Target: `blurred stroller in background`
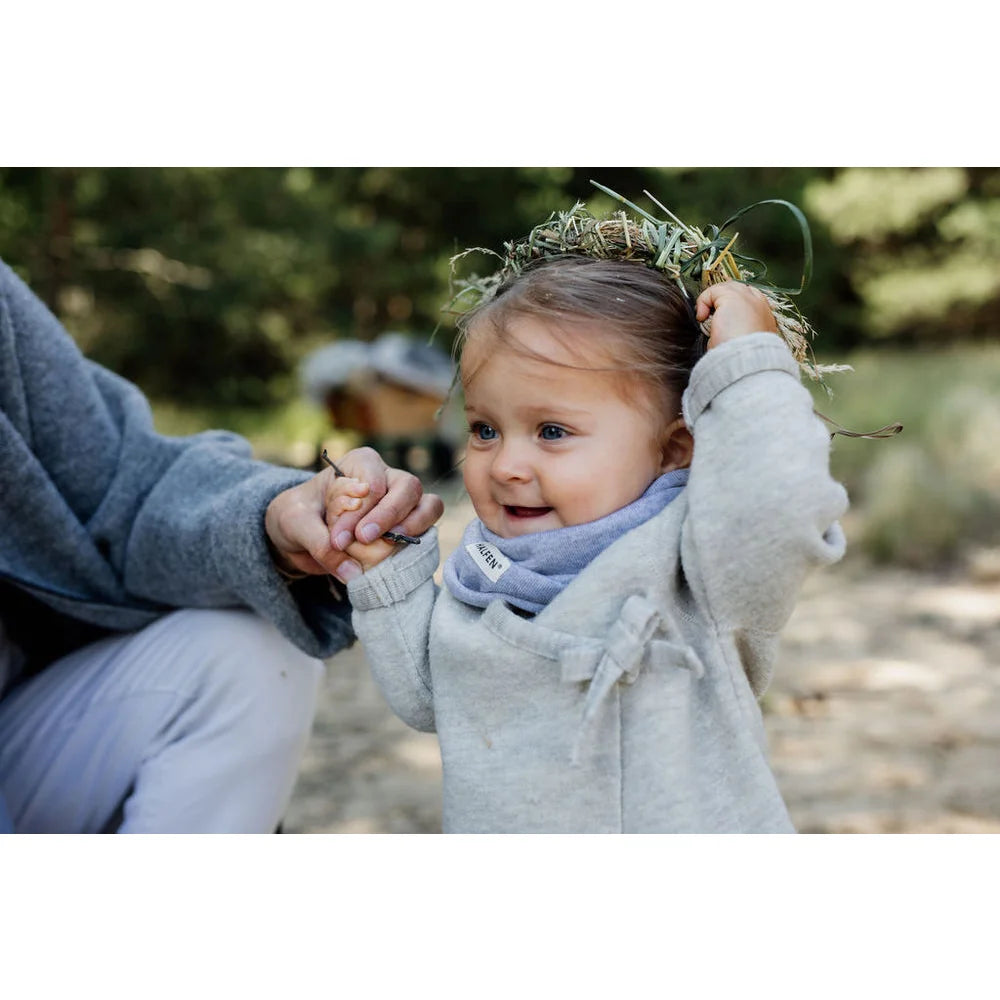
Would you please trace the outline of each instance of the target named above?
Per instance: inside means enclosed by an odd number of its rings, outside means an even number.
[[[354,446],[367,445],[377,449],[388,465],[412,472],[428,485],[451,475],[460,436],[447,410],[438,415],[448,400],[455,369],[450,356],[439,348],[400,333],[388,332],[369,343],[356,340],[343,340],[324,346],[306,357],[300,369],[300,382],[308,398],[325,409],[338,438],[347,437],[349,441],[337,441],[330,450],[333,455]],[[318,449],[316,467],[320,467],[319,455],[327,444],[323,441]]]

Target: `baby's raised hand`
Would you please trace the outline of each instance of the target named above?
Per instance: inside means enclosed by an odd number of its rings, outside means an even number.
[[[776,320],[765,296],[757,289],[738,281],[727,281],[722,283],[711,285],[700,294],[696,302],[696,319],[701,322],[709,321],[709,349],[734,338],[756,332],[778,332]]]

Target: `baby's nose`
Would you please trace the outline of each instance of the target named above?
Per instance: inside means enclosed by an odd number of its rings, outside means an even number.
[[[526,481],[532,478],[533,473],[530,461],[525,449],[515,442],[509,443],[505,441],[497,451],[491,469],[494,478],[500,481],[508,481],[513,480]]]

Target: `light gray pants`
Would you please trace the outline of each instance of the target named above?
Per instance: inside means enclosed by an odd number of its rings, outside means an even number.
[[[0,700],[0,790],[16,832],[274,832],[287,806],[314,714],[323,663],[300,652],[261,618],[244,611],[185,610],[170,614],[137,633],[104,639],[56,662]]]

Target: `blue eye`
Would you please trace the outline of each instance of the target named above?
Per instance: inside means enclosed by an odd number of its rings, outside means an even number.
[[[473,436],[482,441],[491,441],[496,439],[497,435],[497,431],[490,425],[480,422],[471,425],[470,432]]]
[[[557,425],[549,424],[541,426],[540,435],[543,441],[555,441],[564,438],[567,434],[566,430]]]

